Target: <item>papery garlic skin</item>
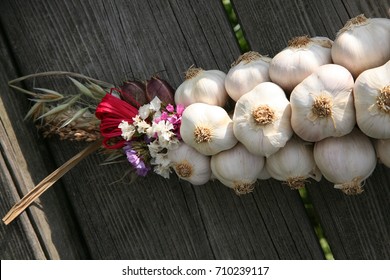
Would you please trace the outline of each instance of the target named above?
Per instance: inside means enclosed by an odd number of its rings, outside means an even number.
[[[363,191],[362,182],[372,174],[376,166],[376,157],[374,148],[369,138],[359,130],[355,128],[350,134],[340,137],[330,137],[315,143],[314,150],[314,158],[317,165],[326,179],[335,184],[334,187],[341,190],[346,194],[350,195],[359,194]]]
[[[257,176],[264,167],[264,157],[254,155],[247,150],[240,142],[237,145],[230,149],[219,153],[211,157],[211,168],[214,175],[221,183],[228,187],[233,189],[237,195],[246,194],[253,191]]]
[[[233,117],[233,126],[234,134],[239,141],[253,154],[267,157],[279,150],[291,137],[293,133],[290,122],[291,111],[290,104],[285,95],[284,91],[277,85],[271,82],[265,82],[260,84],[240,98],[236,104]]]
[[[315,71],[319,66],[332,63],[331,56],[331,50],[332,42],[329,38],[323,37],[316,37],[310,38],[307,36],[302,36],[291,39],[288,44],[289,46],[274,56],[270,64],[269,73],[271,81],[279,85],[288,93],[292,91],[296,85],[300,83],[305,78]]]
[[[201,185],[206,183],[210,180],[211,176],[210,157],[204,155],[198,152],[193,148],[182,142],[181,142],[179,147],[174,150],[168,150],[168,158],[171,162],[171,166],[174,170],[178,176],[180,178],[189,182],[194,185]]]
[[[378,139],[385,139],[390,138],[390,59],[387,63],[379,67],[367,70],[360,74],[358,78],[356,79],[354,89],[354,101],[356,112],[357,123],[362,132],[371,137]]]
[[[379,161],[389,168],[390,168],[390,139],[387,139],[385,140],[380,139],[375,141],[375,145],[377,157],[378,157]]]
[[[352,76],[346,68],[334,64],[322,65],[313,73],[303,80],[300,84],[295,87],[290,96],[291,110],[291,124],[294,131],[299,137],[306,141],[315,142],[331,136],[339,137],[350,133],[354,127],[356,123],[353,95],[354,80]]]
[[[307,179],[311,178],[319,182],[322,176],[320,170],[318,169],[314,160],[313,149],[313,144],[304,141],[297,137],[292,137],[281,149],[267,158],[266,163],[266,168],[273,179],[285,182],[291,189],[298,189],[304,187]]]
[[[355,78],[365,70],[383,65],[385,63],[390,59],[390,19],[382,18],[365,18],[363,14],[356,17],[351,19],[350,19],[342,29],[338,33],[332,47],[331,52],[333,62],[343,66],[349,70]]]
[[[245,53],[238,58],[229,71],[226,76],[225,81],[225,87],[228,94],[234,101],[237,101],[240,97],[254,88],[254,87],[262,82],[270,81],[269,72],[269,65],[271,58],[263,56],[256,52],[251,51]]]
[[[200,68],[189,68],[186,73],[186,79],[177,89],[174,96],[175,104],[181,104],[185,106],[195,103],[204,103],[212,105],[216,105],[222,107],[226,104],[228,97],[225,87],[225,80],[226,74],[219,70],[204,70]]]
[[[195,103],[185,108],[185,109],[182,115],[182,119],[180,133],[183,140],[186,144],[194,148],[199,152],[205,155],[213,155],[224,150],[232,148],[237,142],[233,132],[233,122],[225,110],[221,107],[202,103]]]

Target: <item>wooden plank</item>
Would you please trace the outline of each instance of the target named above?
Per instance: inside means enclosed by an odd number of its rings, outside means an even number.
[[[35,128],[23,120],[27,103],[25,96],[13,94],[8,86],[8,81],[17,74],[6,43],[4,33],[0,29],[0,56],[3,62],[0,67],[0,136],[1,164],[0,173],[1,213],[2,217],[12,205],[20,199],[20,194],[26,192],[49,172],[45,165],[51,163],[48,159],[44,161],[41,152],[43,152],[42,147],[37,141]],[[80,236],[75,235],[77,229],[66,202],[66,198],[60,187],[58,190],[44,196],[35,202],[29,211],[29,217],[24,213],[22,218],[8,226],[0,225],[1,240],[0,259],[6,259],[64,259],[85,258],[87,254],[82,246]]]
[[[390,259],[390,220],[389,216],[390,210],[390,192],[389,188],[390,180],[390,173],[388,168],[378,165],[372,176],[366,181],[364,187],[365,191],[357,197],[348,197],[344,195],[337,190],[333,189],[333,185],[328,182],[324,182],[316,186],[309,186],[308,190],[313,202],[315,208],[319,215],[321,222],[335,258],[340,259]]]
[[[231,190],[216,182],[195,187],[174,178],[166,180],[156,175],[138,181],[131,185],[118,181],[127,170],[128,165],[100,166],[103,156],[96,154],[68,173],[62,180],[75,212],[92,258],[97,259],[227,259],[239,258],[298,259],[324,258],[322,252],[298,194],[272,180],[259,186],[253,194],[242,197],[235,196]],[[207,69],[216,68],[226,72],[240,53],[220,0],[206,1],[74,1],[40,1],[33,4],[20,1],[1,1],[1,17],[22,74],[28,74],[36,71],[67,70],[78,72],[106,81],[118,83],[126,77],[145,79],[157,72],[176,87],[182,82],[184,71],[193,64]],[[60,142],[54,139],[49,142],[52,155],[57,165],[65,161],[84,146],[78,143]],[[40,87],[49,87],[54,84],[36,81]]]
[[[39,241],[29,220],[27,214],[23,214],[15,225],[11,227],[7,227],[3,224],[0,225],[0,241],[1,259],[45,259],[45,255],[40,245]],[[0,209],[1,213],[5,213],[12,205],[15,200],[19,199],[16,192],[16,187],[9,172],[3,157],[3,150],[0,155],[0,190],[1,198]],[[3,137],[3,127],[0,122],[1,139]]]
[[[379,165],[372,177],[367,180],[365,187],[366,191],[360,197],[348,197],[333,189],[330,183],[324,180],[319,184],[312,184],[308,185],[308,191],[317,212],[335,258],[340,259],[388,259],[390,252],[390,218],[388,214],[390,212],[389,169]],[[234,1],[234,6],[243,29],[252,49],[273,56],[285,47],[290,38],[305,34],[312,36],[327,36],[333,40],[337,32],[349,18],[362,13],[369,17],[389,17],[390,2],[386,1],[271,1],[250,0],[252,1]]]

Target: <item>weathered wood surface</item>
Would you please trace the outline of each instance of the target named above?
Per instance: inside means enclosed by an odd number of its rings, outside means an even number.
[[[373,175],[365,182],[365,192],[359,197],[348,197],[332,188],[332,184],[323,179],[320,184],[309,184],[307,188],[335,258],[340,259],[390,259],[390,170],[379,164]],[[288,40],[296,36],[306,35],[313,36],[326,36],[333,40],[337,32],[345,23],[348,19],[363,13],[368,17],[390,17],[390,1],[316,1],[316,5],[311,1],[263,1],[259,0],[241,1],[237,0],[233,2],[242,25],[247,39],[252,49],[264,54],[274,55],[287,46]]]
[[[44,148],[42,139],[37,140],[37,131],[30,123],[23,121],[25,111],[20,109],[29,103],[23,95],[9,94],[8,81],[18,75],[6,42],[3,30],[0,28],[0,57],[2,62],[0,66],[0,139],[1,154],[0,161],[0,206],[2,215],[31,188],[49,173],[47,166],[54,165]],[[7,227],[1,224],[0,229],[0,257],[7,259],[28,259],[61,258],[66,259],[83,258],[87,256],[82,239],[67,202],[66,195],[60,187],[44,195],[31,206],[29,210],[20,216],[20,221],[13,226]]]
[[[322,259],[323,254],[298,193],[273,180],[258,185],[253,193],[239,198],[230,190],[218,183],[195,187],[174,178],[167,180],[154,176],[130,185],[119,181],[128,165],[101,166],[104,157],[96,154],[71,171],[43,197],[50,209],[33,213],[34,208],[7,227],[0,225],[1,243],[0,258],[82,258],[107,259]],[[16,161],[25,160],[26,168],[18,171],[17,165],[1,164],[1,213],[2,217],[18,197],[33,186],[18,179],[17,172],[30,177],[32,182],[37,182],[84,147],[84,144],[42,139],[34,130],[32,123],[21,121],[29,108],[24,96],[20,96],[6,87],[6,80],[22,75],[49,70],[67,70],[81,73],[109,82],[118,83],[127,78],[147,79],[156,72],[176,87],[182,82],[184,71],[193,64],[208,69],[216,68],[226,72],[240,53],[220,0],[206,1],[84,1],[17,1],[5,0],[0,2],[1,39],[5,42],[2,46],[1,99],[7,109],[0,119],[8,119],[14,129],[21,152],[5,150],[8,144],[1,141],[1,156],[7,160],[16,154]],[[315,185],[308,187],[338,258],[388,258],[389,211],[388,169],[381,169],[368,184],[380,184],[374,195],[357,199],[344,197],[323,184],[315,191]],[[333,33],[339,28],[333,18],[340,14],[347,15],[346,9],[363,10],[367,5],[356,6],[352,2],[344,6],[299,1],[290,7],[289,1],[234,1],[239,17],[253,49],[271,55],[275,54],[292,35],[325,31]],[[56,241],[65,236],[65,242],[59,245],[42,237],[41,220],[47,221],[44,229]],[[267,4],[273,12],[284,11],[283,20],[275,22],[269,10],[258,14]],[[376,234],[363,223],[368,216],[377,228]],[[37,80],[36,87],[52,87],[53,81]],[[328,15],[306,17],[307,10]],[[65,82],[54,83],[60,89],[66,88]],[[261,32],[267,32],[268,39],[261,40]],[[362,244],[364,239],[373,236],[382,238],[369,240]],[[364,209],[356,210],[368,206],[372,207],[363,215]],[[48,254],[48,250],[56,250],[57,254]]]

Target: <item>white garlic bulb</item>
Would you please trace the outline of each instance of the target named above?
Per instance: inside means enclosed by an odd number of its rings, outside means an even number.
[[[346,68],[334,64],[322,65],[312,74],[307,77],[298,85],[294,89],[290,96],[291,110],[291,124],[294,131],[299,137],[306,141],[315,142],[331,136],[339,137],[350,133],[354,127],[356,123],[353,95],[352,91],[354,84],[353,77]]]
[[[387,139],[385,140],[380,139],[375,141],[375,145],[377,156],[380,162],[384,164],[386,166],[390,168],[390,139]]]
[[[201,154],[191,147],[182,142],[181,142],[178,148],[173,150],[168,150],[167,154],[168,158],[171,162],[171,166],[174,170],[178,176],[180,178],[189,182],[194,185],[201,185],[206,183],[210,180],[211,174],[210,157]]]
[[[257,176],[258,179],[262,180],[266,180],[271,178],[271,176],[265,166],[263,168]]]
[[[349,70],[355,78],[365,70],[383,65],[385,63],[390,59],[390,19],[382,18],[366,18],[363,14],[356,17],[351,19],[350,19],[338,33],[331,50],[333,62],[343,66]]]
[[[300,83],[305,78],[316,70],[319,66],[332,63],[331,56],[331,51],[332,42],[329,38],[323,37],[316,37],[310,38],[307,36],[302,36],[291,39],[288,43],[288,47],[275,55],[270,64],[269,73],[271,81],[279,85],[288,93],[292,91],[296,85]]]
[[[192,67],[187,70],[185,77],[185,80],[177,89],[174,96],[175,104],[181,104],[185,106],[195,103],[204,103],[212,105],[217,105],[223,107],[227,101],[228,95],[225,89],[225,79],[226,75],[224,72],[217,70],[204,70],[200,68],[194,68]]]
[[[194,148],[199,152],[205,155],[212,155],[224,150],[232,148],[237,142],[233,132],[233,122],[225,110],[221,107],[202,103],[195,103],[185,108],[185,109],[182,115],[182,120],[180,130],[181,137],[186,144]]]
[[[286,97],[284,91],[277,85],[271,82],[265,82],[258,85],[249,92],[245,94],[237,101],[234,112],[233,119],[233,126],[234,134],[238,140],[252,153],[256,155],[269,156],[284,146],[286,142],[290,139],[293,133],[290,123],[291,110],[289,102]]]
[[[390,59],[387,63],[379,67],[367,70],[360,74],[355,83],[354,90],[354,102],[355,106],[357,123],[362,132],[371,137],[379,139],[385,139],[390,138]]]
[[[303,187],[308,178],[311,178],[317,181],[320,181],[322,176],[320,170],[318,169],[314,160],[313,149],[313,145],[314,144],[302,141],[299,137],[292,137],[286,144],[285,146],[278,151],[267,158],[266,163],[266,168],[272,177],[277,180],[285,182],[291,189],[298,189]]]
[[[326,179],[335,184],[334,187],[341,190],[345,193],[349,195],[359,194],[363,191],[362,184],[371,174],[374,170],[376,166],[376,157],[374,148],[369,138],[359,130],[355,128],[351,133],[341,137],[330,137],[315,143],[314,150],[314,158],[317,165]]]
[[[238,195],[245,194],[251,192],[257,179],[257,176],[264,167],[264,157],[251,154],[242,144],[239,143],[231,149],[221,152],[211,157],[211,168],[214,175],[218,180],[226,186],[233,189]]]
[[[240,56],[235,63],[233,63],[231,68],[227,74],[225,80],[225,87],[228,94],[234,101],[237,101],[240,97],[254,88],[254,87],[262,82],[270,81],[269,74],[269,64],[271,60],[269,57],[263,56],[258,53],[253,51],[249,51]]]

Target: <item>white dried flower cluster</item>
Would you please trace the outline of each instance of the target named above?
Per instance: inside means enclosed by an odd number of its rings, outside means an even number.
[[[161,105],[161,100],[156,96],[151,102],[140,107],[137,115],[133,119],[133,125],[123,120],[118,127],[122,130],[121,136],[128,141],[132,138],[135,132],[146,135],[151,141],[148,145],[149,153],[152,158],[151,163],[154,167],[154,171],[165,178],[169,178],[171,161],[168,158],[167,154],[168,150],[175,150],[179,145],[179,140],[173,131],[174,129],[174,125],[166,119],[162,118]]]

